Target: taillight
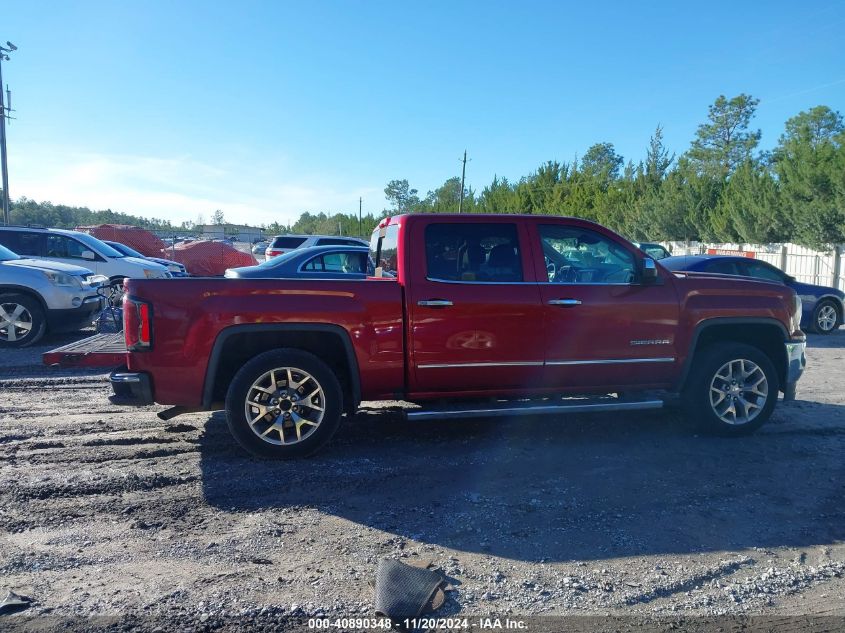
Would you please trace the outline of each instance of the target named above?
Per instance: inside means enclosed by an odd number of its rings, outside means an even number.
[[[124,320],[124,332],[127,349],[131,351],[141,351],[150,349],[152,340],[152,306],[148,303],[125,295],[123,312]]]

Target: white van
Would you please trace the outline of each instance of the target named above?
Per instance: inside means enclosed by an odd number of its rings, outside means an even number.
[[[94,274],[106,276],[113,282],[125,278],[166,278],[171,276],[166,267],[149,260],[125,256],[100,240],[88,234],[70,230],[7,226],[2,226],[0,230],[0,244],[22,256],[81,266],[91,270]]]

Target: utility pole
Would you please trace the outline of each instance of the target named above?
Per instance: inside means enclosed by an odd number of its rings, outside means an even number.
[[[462,170],[461,185],[460,194],[459,209],[459,213],[462,213],[464,194],[465,174],[467,158],[467,151],[465,150],[463,157],[462,164],[463,162]]]
[[[2,61],[9,61],[8,53],[18,49],[15,45],[7,41],[6,44],[7,48],[0,46],[0,167],[2,170],[2,205],[4,224],[10,225],[10,206],[8,188],[8,172],[7,157],[6,134],[6,120],[8,116],[4,100],[4,96],[2,76]],[[9,111],[11,111],[11,98],[7,87],[6,92],[9,97]]]
[[[362,228],[362,197],[359,197],[359,237],[363,237]]]

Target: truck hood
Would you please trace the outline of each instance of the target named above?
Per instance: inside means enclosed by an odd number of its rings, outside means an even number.
[[[709,297],[711,301],[733,308],[735,301],[738,308],[764,304],[777,311],[782,309],[787,316],[794,310],[794,299],[797,295],[793,289],[779,282],[729,275],[691,271],[672,271],[675,284],[682,299],[701,298]],[[784,324],[788,323],[788,317],[781,319]]]
[[[706,283],[707,287],[712,288],[718,287],[723,284],[726,289],[732,289],[753,286],[761,288],[769,288],[776,293],[778,289],[786,289],[788,295],[790,288],[781,283],[762,279],[717,273],[694,271],[678,270],[676,271],[668,271],[675,277],[677,282],[686,285],[694,286],[700,283]]]
[[[94,274],[91,270],[78,266],[45,260],[37,259],[23,258],[21,259],[5,261],[4,264],[59,272],[75,276],[86,276]]]

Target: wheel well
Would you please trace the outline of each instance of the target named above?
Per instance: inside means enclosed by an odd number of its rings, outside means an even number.
[[[24,287],[8,286],[0,286],[0,294],[18,294],[30,297],[36,300],[43,311],[46,318],[48,309],[42,296],[33,290]]]
[[[347,348],[341,334],[329,331],[285,330],[247,331],[227,335],[222,341],[218,340],[211,357],[206,382],[212,381],[210,392],[207,385],[204,400],[209,400],[206,404],[224,401],[229,384],[239,369],[249,360],[257,355],[270,350],[282,348],[292,348],[312,353],[328,365],[336,375],[343,391],[344,403],[344,411],[354,411],[358,404],[358,395],[357,366],[350,367],[354,360],[349,357],[351,350]]]
[[[816,307],[814,310],[818,308],[818,306],[824,303],[832,303],[835,309],[840,320],[844,319],[843,318],[843,307],[842,302],[835,297],[831,296],[822,296],[817,302]]]
[[[784,346],[785,342],[783,330],[775,324],[757,323],[746,323],[742,324],[725,324],[706,327],[701,331],[696,341],[687,365],[695,362],[695,357],[699,352],[716,343],[735,342],[753,346],[759,349],[768,356],[774,365],[781,385],[785,383],[787,371],[787,360]],[[686,372],[684,378],[688,377],[690,372]]]

